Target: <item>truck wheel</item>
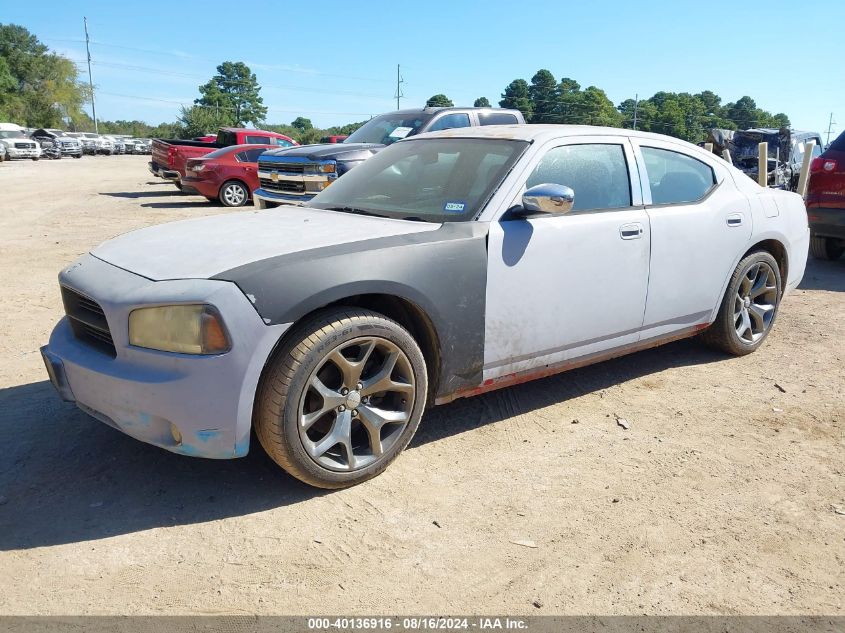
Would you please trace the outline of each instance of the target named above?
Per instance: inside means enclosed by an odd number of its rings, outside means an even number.
[[[244,206],[249,200],[249,190],[242,182],[234,180],[224,182],[219,191],[219,199],[225,207],[237,207]]]
[[[82,155],[80,154],[78,155],[77,155],[72,156],[76,159],[81,159],[82,157]]]
[[[414,338],[399,324],[376,312],[352,308],[337,308],[320,312],[296,328],[268,363],[258,391],[254,424],[260,443],[271,458],[291,475],[313,486],[331,489],[347,487],[363,482],[381,473],[409,443],[418,427],[426,403],[427,379],[425,360]]]
[[[41,160],[40,159],[40,157],[34,157],[30,160],[35,161]]]
[[[782,284],[778,264],[772,255],[764,251],[755,251],[741,260],[732,276],[715,321],[702,335],[704,342],[713,347],[733,355],[741,356],[755,351],[762,343],[770,331],[775,320],[782,294]]]
[[[845,251],[845,247],[835,239],[831,238],[815,236],[811,236],[810,245],[810,253],[814,258],[822,260],[835,260],[842,256]]]

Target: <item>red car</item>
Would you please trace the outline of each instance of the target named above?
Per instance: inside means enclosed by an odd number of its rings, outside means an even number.
[[[189,158],[186,163],[186,176],[181,179],[183,192],[200,194],[211,200],[219,200],[224,206],[233,207],[243,206],[251,199],[253,191],[258,188],[257,164],[258,156],[267,150],[279,148],[276,144],[242,144],[218,149],[200,158]]]
[[[811,236],[810,250],[812,255],[819,259],[836,260],[845,253],[845,131],[820,155],[812,161],[806,199],[806,204]]]

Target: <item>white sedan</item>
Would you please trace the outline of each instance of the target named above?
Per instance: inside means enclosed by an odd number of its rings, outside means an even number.
[[[407,138],[388,147],[327,188],[304,207],[290,206],[195,219],[142,229],[103,243],[59,275],[66,313],[42,350],[50,378],[63,397],[97,418],[141,440],[186,455],[231,459],[247,453],[252,427],[267,453],[291,474],[315,486],[339,488],[376,476],[409,444],[427,407],[694,335],[732,355],[757,350],[771,330],[783,297],[802,280],[810,237],[802,198],[795,194],[762,188],[718,157],[688,143],[666,136],[597,127],[521,125],[455,129]]]

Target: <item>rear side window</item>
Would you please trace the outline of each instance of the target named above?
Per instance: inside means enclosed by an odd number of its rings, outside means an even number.
[[[283,139],[279,138],[275,138],[270,140],[270,142],[279,146],[285,147],[289,147],[293,145],[290,141]]]
[[[477,115],[481,126],[492,125],[506,125],[517,124],[518,121],[515,115],[509,113],[489,112],[479,112]]]
[[[426,131],[432,132],[437,131],[455,128],[470,127],[470,122],[468,114],[464,113],[454,113],[452,114],[448,114],[435,121]]]
[[[247,135],[245,138],[245,143],[250,144],[270,144],[270,137],[266,136],[261,136]]]
[[[546,183],[563,185],[572,188],[575,194],[573,212],[586,211],[609,210],[631,206],[631,194],[629,172],[622,146],[613,144],[584,144],[563,146],[550,150],[543,158],[526,183],[527,188]]]
[[[259,156],[267,150],[266,148],[256,148],[252,149],[246,150],[237,154],[238,162],[256,163]]]
[[[717,182],[712,168],[704,163],[688,155],[673,151],[649,147],[641,147],[652,195],[653,204],[677,204],[694,202],[704,198]]]

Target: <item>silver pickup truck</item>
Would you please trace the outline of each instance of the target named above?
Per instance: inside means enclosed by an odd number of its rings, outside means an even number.
[[[374,117],[341,143],[311,145],[273,150],[263,153],[258,162],[259,189],[253,193],[256,206],[263,208],[309,200],[342,175],[396,141],[422,133],[449,129],[496,125],[520,124],[525,122],[520,111],[488,108],[443,107],[400,110]]]

